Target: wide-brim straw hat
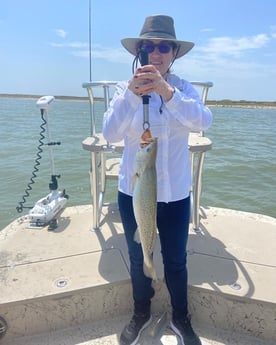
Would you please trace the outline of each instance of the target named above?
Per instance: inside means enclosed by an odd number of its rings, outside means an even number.
[[[174,42],[178,48],[176,59],[181,57],[187,53],[193,48],[194,44],[193,42],[177,40],[174,27],[174,21],[172,17],[165,15],[153,15],[146,18],[139,37],[137,38],[127,38],[120,40],[125,49],[135,56],[137,55],[137,47],[142,40],[149,40],[154,39],[170,41]]]

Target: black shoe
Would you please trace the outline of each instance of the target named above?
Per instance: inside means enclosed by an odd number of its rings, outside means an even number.
[[[191,325],[189,317],[181,319],[176,319],[171,321],[171,327],[174,332],[179,336],[182,345],[202,345],[202,344],[199,338],[195,333]]]
[[[126,325],[120,337],[120,345],[134,345],[137,343],[142,332],[151,322],[152,318],[150,314],[138,315],[134,314],[128,325]]]

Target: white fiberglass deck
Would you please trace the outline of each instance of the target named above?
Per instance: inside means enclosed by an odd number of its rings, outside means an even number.
[[[6,320],[8,329],[0,344],[26,344],[24,337],[45,332],[39,343],[33,343],[28,339],[28,345],[87,344],[101,344],[100,337],[111,336],[104,344],[118,344],[116,336],[121,332],[121,324],[130,316],[132,309],[131,288],[129,278],[129,266],[126,245],[116,204],[111,204],[103,207],[99,230],[92,232],[92,206],[67,207],[58,218],[58,229],[49,232],[46,228],[29,228],[27,220],[16,221],[0,232],[0,316]],[[276,242],[276,220],[270,217],[217,208],[201,208],[201,232],[197,233],[191,227],[188,248],[189,290],[190,310],[196,327],[203,338],[211,344],[235,344],[237,343],[216,342],[208,330],[211,327],[219,332],[223,329],[234,332],[236,337],[241,333],[244,339],[252,335],[251,344],[275,344],[276,334],[276,296],[275,292],[276,274],[276,255],[272,244]],[[156,285],[156,294],[153,300],[153,312],[156,317],[166,311],[170,314],[170,307],[167,291],[162,279],[163,275],[159,244],[157,244],[155,252],[155,262],[160,279]],[[55,334],[62,334],[60,330],[68,327],[67,336],[74,328],[76,332],[84,327],[87,343],[75,340],[70,342],[54,342]],[[176,338],[165,328],[164,333],[171,337]],[[239,345],[248,344],[239,337]],[[209,335],[204,338],[204,328]],[[98,323],[101,327],[93,327]]]

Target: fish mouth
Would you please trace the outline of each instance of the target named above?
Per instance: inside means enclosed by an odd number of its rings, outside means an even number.
[[[150,129],[146,129],[142,134],[140,143],[140,147],[143,148],[147,146],[154,141],[154,137],[153,139]]]

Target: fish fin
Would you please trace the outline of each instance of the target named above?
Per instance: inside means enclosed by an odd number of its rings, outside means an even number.
[[[157,337],[162,336],[161,332],[163,331],[167,323],[167,319],[168,319],[166,310],[157,321],[155,325],[151,331],[150,330],[150,334],[154,340],[158,341],[158,339],[161,339]]]
[[[131,181],[131,191],[135,190],[134,189],[135,184],[137,179],[139,176],[139,174],[137,173],[135,173],[132,178]]]
[[[141,243],[140,234],[138,230],[138,228],[137,228],[134,235],[134,241],[140,244]]]
[[[158,280],[156,271],[155,270],[153,266],[153,265],[148,266],[150,265],[145,264],[145,262],[144,262],[143,266],[143,270],[146,277],[147,275],[147,277],[152,279],[156,281],[157,280]]]

